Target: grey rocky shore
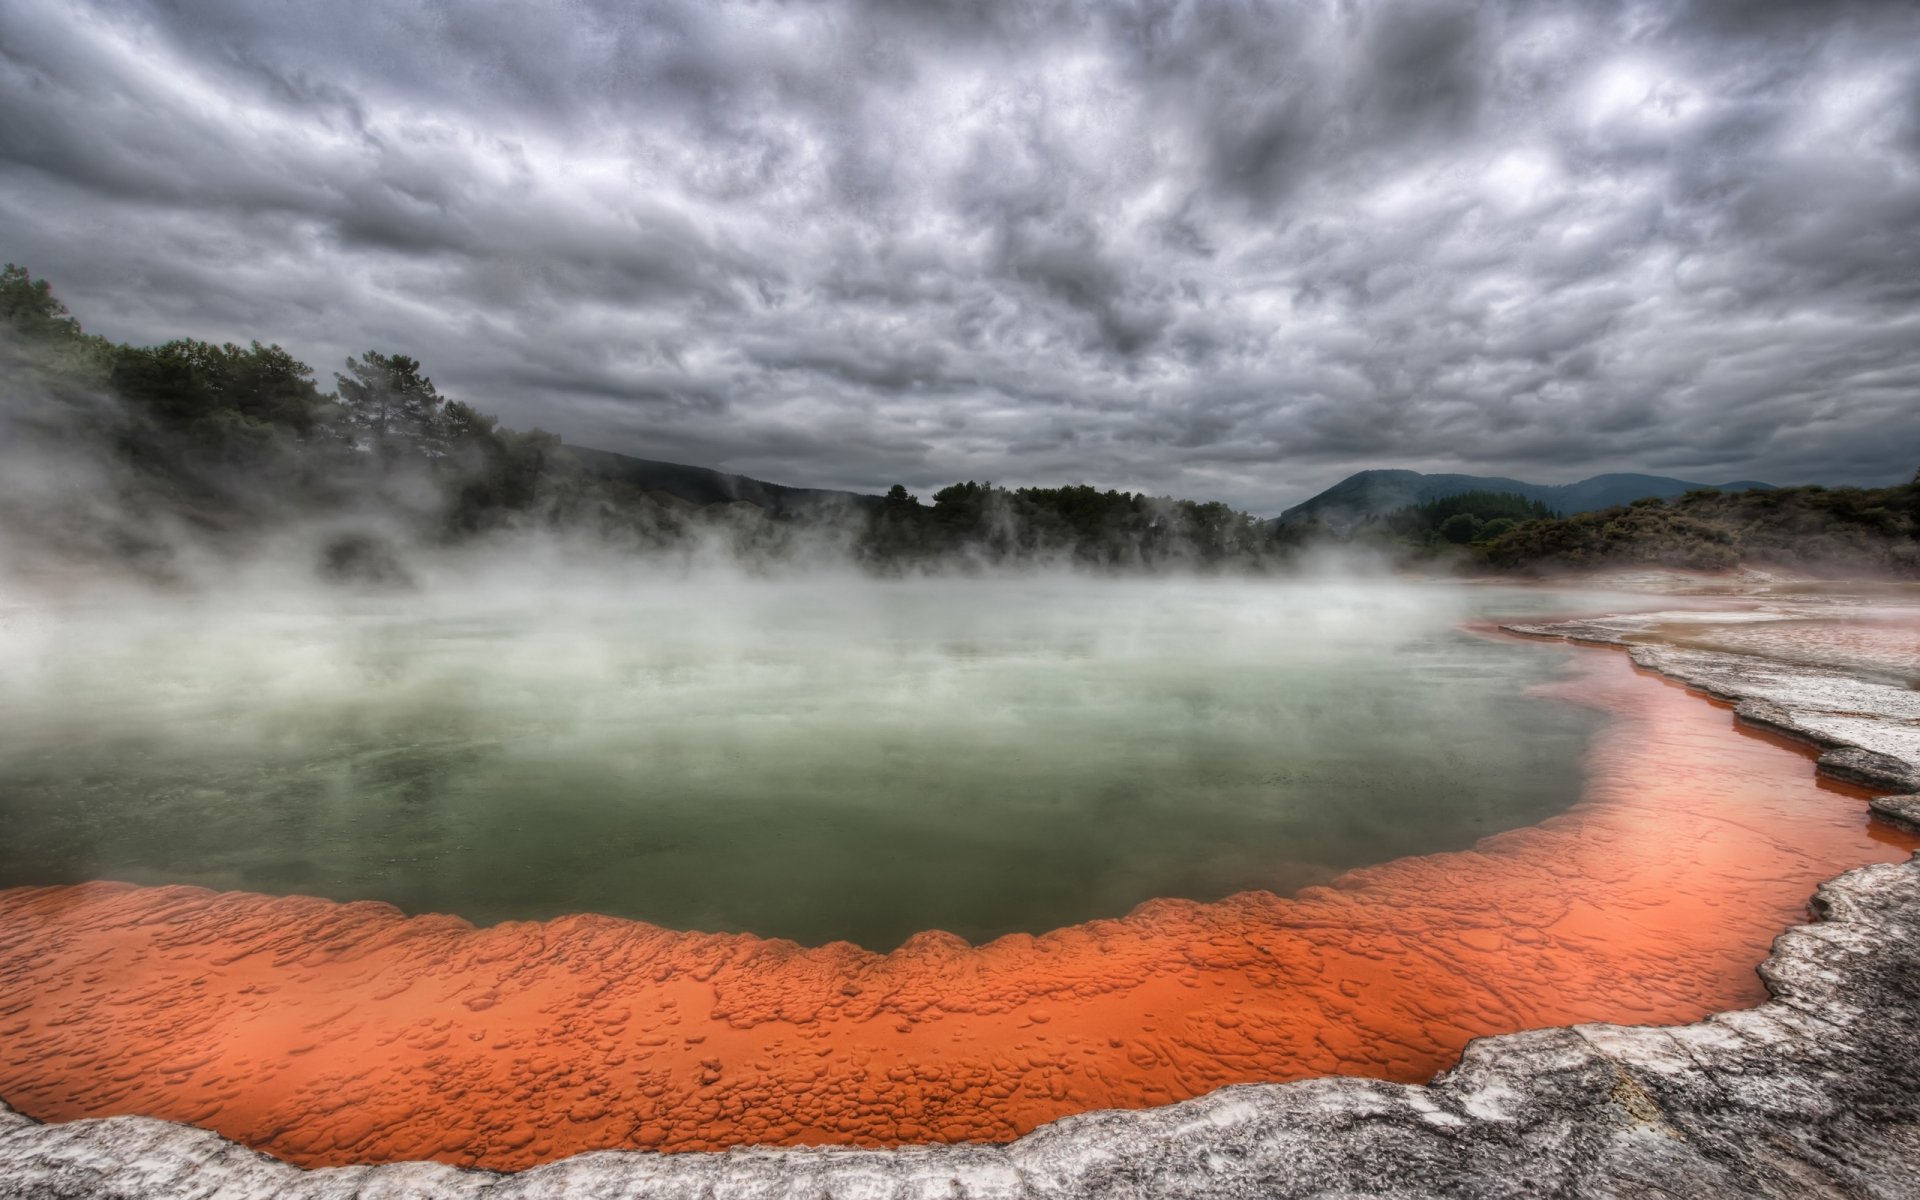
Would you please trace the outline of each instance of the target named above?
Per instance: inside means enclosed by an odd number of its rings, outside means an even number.
[[[1783,932],[1760,971],[1773,999],[1759,1007],[1676,1027],[1571,1026],[1476,1040],[1457,1067],[1423,1087],[1347,1078],[1233,1087],[1164,1108],[1071,1116],[1004,1146],[920,1146],[893,1150],[746,1149],[717,1154],[590,1153],[509,1176],[427,1163],[301,1170],[192,1127],[128,1117],[43,1125],[0,1106],[0,1197],[296,1197],[385,1200],[407,1197],[679,1197],[838,1200],[909,1198],[1420,1196],[1917,1196],[1920,1181],[1920,854],[1904,863],[1860,867],[1822,886],[1812,901],[1813,923]],[[1656,615],[1508,628],[1529,635],[1628,645],[1637,663],[1734,704],[1739,720],[1821,746],[1820,771],[1891,793],[1920,792],[1920,692],[1850,670],[1648,641]],[[1920,827],[1920,795],[1877,799],[1876,815]]]

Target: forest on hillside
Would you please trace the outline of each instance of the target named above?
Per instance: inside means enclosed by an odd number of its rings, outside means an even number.
[[[513,429],[438,389],[420,362],[404,354],[372,351],[353,357],[324,389],[312,369],[280,346],[177,340],[157,346],[122,345],[86,332],[45,281],[10,263],[0,277],[0,349],[10,484],[0,496],[0,520],[14,547],[69,561],[108,559],[164,579],[184,551],[237,554],[295,526],[315,535],[314,568],[330,577],[373,584],[403,581],[401,545],[455,545],[513,532],[565,532],[623,551],[714,551],[752,564],[840,555],[875,571],[1048,562],[1100,569],[1263,569],[1289,549],[1269,526],[1227,506],[1086,486],[1011,489],[970,481],[939,490],[927,504],[897,485],[881,500],[836,493],[804,508],[777,510],[743,501],[695,504],[586,464],[550,432]]]
[[[1698,489],[1671,500],[1648,497],[1623,506],[1561,518],[1525,522],[1475,548],[1474,567],[1483,570],[1536,573],[1610,566],[1651,565],[1710,571],[1745,565],[1775,566],[1822,575],[1881,575],[1908,578],[1920,575],[1920,476],[1905,484],[1880,488],[1806,486],[1724,493],[1712,488]]]
[[[1358,542],[1388,547],[1405,554],[1430,556],[1456,547],[1487,544],[1526,522],[1551,520],[1558,515],[1544,503],[1517,494],[1483,490],[1472,490],[1391,511],[1358,524],[1348,535]]]
[[[1359,524],[1346,535],[1350,542],[1377,548],[1408,564],[1447,564],[1463,572],[1539,575],[1641,565],[1713,572],[1745,565],[1778,567],[1815,574],[1920,577],[1920,476],[1906,484],[1882,488],[1805,486],[1728,492],[1703,487],[1671,499],[1644,497],[1626,505],[1564,516],[1518,494],[1472,491],[1393,511]]]
[[[176,340],[157,346],[122,345],[86,332],[44,281],[11,264],[0,275],[0,444],[0,527],[11,555],[67,562],[114,562],[162,580],[179,572],[183,555],[238,555],[297,529],[316,572],[345,582],[404,583],[407,546],[454,546],[518,532],[562,532],[617,551],[721,554],[748,564],[842,558],[876,572],[1045,563],[1104,570],[1264,570],[1285,566],[1303,547],[1330,540],[1372,549],[1413,568],[1535,574],[1636,564],[1707,570],[1762,563],[1822,573],[1920,576],[1920,481],[1887,488],[1795,487],[1721,494],[1713,489],[1565,517],[1519,495],[1474,491],[1397,510],[1338,535],[1311,522],[1280,527],[1224,505],[1080,485],[1010,488],[966,480],[921,499],[898,484],[882,498],[808,492],[809,504],[776,508],[743,501],[694,503],[584,462],[549,432],[513,429],[438,389],[415,358],[375,350],[350,358],[325,390],[313,370],[280,346]]]

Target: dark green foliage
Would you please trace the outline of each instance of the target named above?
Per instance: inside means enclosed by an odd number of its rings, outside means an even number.
[[[1441,522],[1438,528],[1440,535],[1456,545],[1462,545],[1474,541],[1484,523],[1480,518],[1470,513],[1461,512],[1453,514]]]
[[[73,389],[98,386],[105,377],[115,348],[103,338],[86,334],[44,280],[35,280],[25,268],[9,263],[0,270],[0,328],[7,331],[1,360],[17,385]]]
[[[1425,474],[1407,470],[1379,469],[1358,472],[1282,514],[1283,525],[1314,518],[1339,531],[1425,502],[1469,492],[1513,494],[1542,502],[1557,513],[1594,511],[1652,495],[1671,497],[1704,485],[1663,476],[1611,473],[1563,485],[1541,485],[1500,477],[1452,474]],[[1754,481],[1729,481],[1720,490],[1732,491],[1769,487]],[[1518,521],[1527,517],[1512,513]]]
[[[1499,569],[1550,569],[1642,564],[1712,570],[1748,563],[1827,572],[1920,575],[1920,483],[1887,488],[1830,488],[1815,486],[1732,493],[1699,490],[1667,503],[1640,503],[1562,519],[1525,523],[1488,542],[1485,562]]]
[[[345,447],[347,439],[335,402],[315,387],[311,369],[277,345],[242,347],[179,339],[156,347],[116,347],[108,377],[112,390],[160,427],[182,436],[206,460],[235,464],[281,463],[297,455],[300,443]]]
[[[1744,564],[1765,564],[1819,572],[1920,575],[1920,483],[1880,489],[1808,487],[1728,491],[1701,487],[1669,499],[1651,496],[1602,510],[1558,518],[1541,504],[1510,493],[1466,493],[1403,509],[1361,526],[1354,534],[1414,557],[1447,555],[1468,567],[1531,571],[1641,565],[1717,571]]]
[[[1286,551],[1269,527],[1227,507],[1076,486],[1012,490],[970,481],[940,490],[929,506],[897,484],[881,499],[807,491],[692,468],[566,448],[552,433],[505,429],[494,418],[440,393],[416,359],[373,350],[348,361],[332,395],[318,390],[310,369],[277,345],[221,345],[185,339],[151,347],[116,346],[85,334],[44,282],[11,265],[0,278],[0,315],[7,329],[8,380],[36,416],[38,433],[110,464],[116,493],[82,500],[88,518],[118,523],[105,535],[63,541],[165,548],[147,518],[158,516],[236,543],[289,519],[321,519],[338,527],[367,516],[427,540],[462,539],[521,527],[567,527],[622,546],[662,548],[688,544],[696,532],[746,555],[792,554],[801,545],[849,548],[876,568],[1046,560],[1102,568],[1260,566]],[[326,579],[366,586],[401,586],[408,579],[395,544],[382,534],[334,533],[319,548],[315,568]],[[665,478],[693,488],[676,492],[654,491]],[[26,519],[44,525],[44,508]]]
[[[459,401],[448,402],[433,428],[431,445],[444,450],[452,500],[448,519],[451,527],[462,532],[475,532],[509,523],[514,514],[532,513],[548,502],[576,501],[588,488],[580,470],[555,435],[536,429],[524,432],[502,429],[494,418],[480,413]]]
[[[69,341],[83,336],[78,321],[71,317],[66,306],[54,296],[47,281],[34,279],[26,268],[8,262],[0,272],[0,321],[20,337],[36,341]]]
[[[1282,550],[1271,529],[1221,503],[1199,503],[1082,485],[1008,489],[970,480],[936,491],[931,507],[922,506],[900,486],[889,493],[858,549],[870,561],[881,564],[953,560],[983,564],[1042,560],[1113,569],[1264,563]]]
[[[1484,491],[1469,491],[1408,508],[1389,515],[1388,522],[1404,529],[1435,529],[1453,515],[1466,514],[1484,521],[1505,517],[1518,521],[1552,518],[1556,513],[1544,503],[1518,494]]]
[[[917,496],[908,492],[904,485],[894,484],[883,497],[880,511],[871,520],[863,540],[862,551],[869,559],[882,562],[901,562],[919,556],[925,544],[924,525],[926,512]]]
[[[647,464],[642,476],[623,475],[619,456],[567,449],[549,432],[508,430],[463,402],[442,396],[414,358],[372,351],[349,361],[333,395],[319,390],[311,370],[279,346],[178,340],[154,347],[118,346],[83,331],[45,282],[10,264],[0,277],[0,381],[17,400],[1,412],[15,437],[41,437],[49,447],[80,447],[105,469],[98,488],[61,507],[12,511],[0,494],[0,520],[28,521],[45,540],[149,563],[166,550],[150,519],[159,514],[213,536],[238,537],[294,517],[337,520],[373,515],[428,539],[460,539],[521,527],[570,528],[625,546],[670,548],[700,532],[748,554],[792,554],[801,543],[849,547],[867,564],[884,571],[926,565],[1055,562],[1105,570],[1263,567],[1330,535],[1314,520],[1270,526],[1226,506],[1081,486],[1009,489],[970,480],[940,489],[927,504],[897,484],[883,497],[838,497],[669,464]],[[1522,571],[1641,563],[1712,569],[1747,563],[1920,576],[1920,475],[1911,484],[1877,489],[1811,487],[1727,492],[1709,487],[1566,518],[1519,494],[1472,490],[1361,522],[1348,536],[1390,550]],[[329,579],[391,586],[407,578],[391,543],[349,532],[326,542],[315,568]],[[660,493],[661,470],[684,473],[703,491]]]
[[[405,456],[437,456],[446,450],[441,408],[444,401],[430,379],[420,373],[421,363],[409,357],[369,351],[358,358],[347,360],[347,373],[335,376],[339,396],[349,421],[378,455],[389,460]]]
[[[1448,552],[1448,548],[1487,541],[1525,521],[1552,518],[1554,512],[1542,502],[1513,493],[1470,491],[1403,508],[1363,523],[1354,531],[1356,538],[1395,551],[1429,555]]]

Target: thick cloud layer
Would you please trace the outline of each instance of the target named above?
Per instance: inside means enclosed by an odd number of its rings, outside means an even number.
[[[0,7],[0,254],[51,278],[91,329],[125,340],[194,336],[279,341],[326,372],[368,346],[416,354],[450,395],[584,443],[824,487],[1085,481],[1214,498],[1270,513],[1363,466],[1482,471],[1558,482],[1609,469],[1783,482],[1903,480],[1920,454],[1920,8],[1904,5],[1299,3],[584,0],[559,8],[508,3],[17,0]]]

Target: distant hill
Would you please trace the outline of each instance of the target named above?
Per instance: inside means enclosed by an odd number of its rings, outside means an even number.
[[[1425,474],[1408,470],[1367,470],[1355,474],[1310,499],[1285,511],[1275,522],[1281,526],[1316,520],[1339,530],[1370,517],[1472,491],[1510,493],[1543,503],[1562,515],[1600,510],[1648,496],[1669,498],[1703,487],[1716,487],[1725,492],[1771,489],[1773,485],[1750,480],[1713,485],[1657,476],[1622,473],[1599,475],[1568,485],[1541,485],[1508,478],[1457,474]]]
[[[1617,566],[1654,566],[1713,571],[1745,565],[1798,570],[1834,578],[1920,578],[1920,478],[1911,483],[1883,488],[1807,486],[1696,493],[1675,499],[1643,498],[1624,506],[1548,520],[1526,520],[1464,550],[1463,565],[1495,570],[1539,575]]]
[[[833,490],[792,487],[697,466],[638,458],[603,450],[567,445],[567,449],[588,474],[700,506],[745,501],[776,515],[791,515],[815,512],[825,508],[852,506],[863,509],[877,509],[883,500],[880,496]]]

